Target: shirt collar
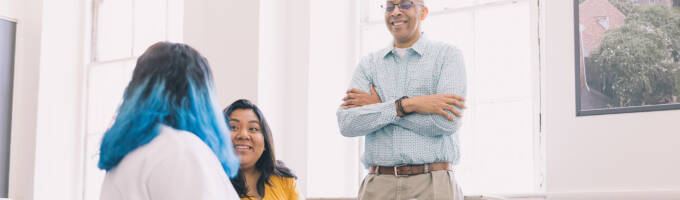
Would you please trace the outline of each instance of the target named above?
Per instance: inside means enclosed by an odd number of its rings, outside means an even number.
[[[419,39],[410,47],[406,49],[411,49],[416,53],[421,56],[423,56],[425,52],[425,46],[427,42],[428,39],[426,38],[424,33],[421,33],[421,35]],[[394,52],[395,47],[394,46],[394,42],[391,42],[381,53],[382,56],[383,54],[383,58]]]

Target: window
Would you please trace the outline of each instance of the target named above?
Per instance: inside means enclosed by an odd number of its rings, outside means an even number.
[[[532,32],[539,26],[532,21],[531,10],[532,0],[461,0],[457,1],[439,0],[425,0],[430,12],[422,27],[426,37],[454,44],[464,53],[468,82],[467,108],[463,120],[464,124],[459,132],[461,143],[461,164],[456,167],[456,175],[466,194],[524,194],[538,192],[542,183],[538,150],[539,108],[539,89],[538,68],[533,59],[538,58],[531,52],[538,37]],[[393,39],[384,25],[384,11],[378,7],[385,1],[373,0],[363,2],[361,15],[360,54],[365,55],[388,45]]]
[[[597,22],[605,29],[603,30],[609,30],[609,17],[607,16],[599,16],[595,17]]]
[[[124,0],[93,0],[91,29],[90,60],[86,67],[87,76],[86,95],[87,102],[85,161],[84,199],[98,199],[105,172],[97,168],[99,145],[104,132],[112,123],[117,109],[122,100],[123,92],[130,79],[138,56],[142,54],[147,47],[158,41],[181,41],[183,4],[181,0],[146,0],[142,1]]]

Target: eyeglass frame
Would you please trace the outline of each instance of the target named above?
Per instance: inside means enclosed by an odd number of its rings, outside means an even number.
[[[406,11],[411,9],[413,5],[419,5],[424,6],[424,3],[420,2],[408,1],[402,1],[402,2],[398,4],[392,3],[387,3],[386,1],[386,4],[380,5],[381,8],[385,10],[386,13],[393,12],[398,6],[400,11]],[[404,9],[402,6],[402,4],[409,4],[408,8]]]

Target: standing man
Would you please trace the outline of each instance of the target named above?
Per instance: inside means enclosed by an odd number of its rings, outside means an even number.
[[[365,136],[365,151],[361,161],[370,169],[361,186],[358,198],[362,200],[405,199],[446,199],[463,200],[462,192],[455,179],[452,169],[459,159],[458,130],[461,124],[460,119],[464,107],[463,103],[466,92],[466,80],[463,57],[460,51],[453,46],[440,42],[429,40],[421,34],[421,24],[428,14],[428,9],[422,0],[387,0],[385,6],[385,22],[394,39],[388,47],[368,55],[362,58],[351,82],[351,87],[337,112],[338,122],[342,135],[349,137]]]

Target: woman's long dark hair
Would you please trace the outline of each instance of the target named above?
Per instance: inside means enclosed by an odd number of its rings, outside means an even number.
[[[233,103],[223,111],[227,124],[229,121],[229,116],[234,110],[241,109],[252,110],[258,118],[260,127],[264,140],[265,149],[255,165],[255,168],[262,173],[257,182],[257,192],[260,197],[264,198],[265,184],[271,185],[269,179],[272,174],[285,177],[297,178],[290,169],[285,166],[283,162],[276,160],[275,156],[273,140],[270,129],[260,109],[248,100],[244,99],[240,99]],[[241,198],[249,198],[248,193],[248,189],[243,175],[239,169],[237,176],[231,179],[232,184]]]

